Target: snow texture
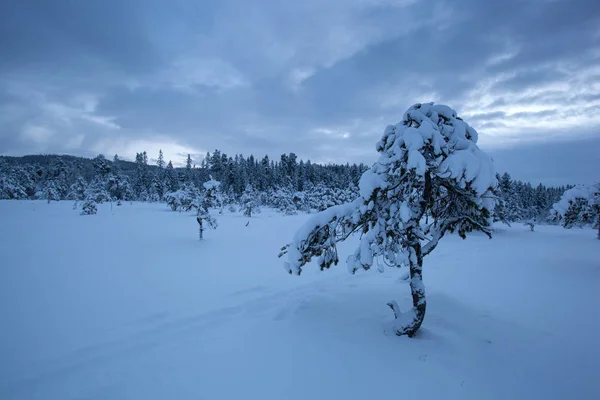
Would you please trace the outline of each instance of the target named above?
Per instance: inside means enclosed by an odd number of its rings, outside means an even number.
[[[598,242],[590,228],[566,230],[558,226],[537,226],[535,235],[520,227],[497,226],[494,240],[475,234],[467,242],[451,234],[427,260],[426,280],[429,312],[416,339],[394,336],[392,315],[384,303],[396,296],[404,318],[410,318],[410,290],[405,279],[406,268],[389,269],[386,274],[349,274],[342,268],[322,272],[308,268],[301,279],[291,279],[281,272],[280,259],[273,254],[283,237],[292,237],[297,226],[311,217],[305,214],[286,217],[266,209],[246,227],[247,218],[226,213],[219,218],[220,228],[199,243],[194,211],[181,213],[168,212],[163,204],[125,202],[121,207],[99,204],[98,214],[82,217],[71,209],[72,202],[0,201],[1,230],[0,299],[0,399],[19,400],[128,399],[226,399],[259,398],[265,400],[348,399],[537,399],[552,400],[600,398],[600,348],[596,340],[600,326],[600,275],[598,271]],[[339,246],[341,260],[349,256],[358,245],[358,236]]]

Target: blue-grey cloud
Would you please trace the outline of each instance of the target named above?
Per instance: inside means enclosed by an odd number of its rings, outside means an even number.
[[[118,152],[127,158],[144,149],[152,153],[161,148],[177,162],[180,153],[200,154],[218,147],[229,154],[238,153],[277,156],[284,152],[295,152],[301,157],[324,162],[373,161],[375,144],[387,124],[398,122],[406,108],[415,102],[432,101],[449,103],[480,132],[482,146],[489,150],[561,140],[568,143],[600,135],[600,4],[593,0],[547,0],[491,2],[463,0],[453,2],[413,0],[310,0],[294,2],[228,0],[195,2],[191,0],[59,1],[10,0],[0,3],[0,132],[0,153],[61,152],[84,154]]]
[[[514,179],[530,182],[535,185],[539,183],[554,185],[581,184],[587,184],[600,181],[596,166],[600,165],[600,154],[597,150],[600,146],[600,138],[590,138],[582,140],[558,140],[550,142],[534,143],[500,149],[491,149],[489,152],[495,162],[497,169],[511,174]]]

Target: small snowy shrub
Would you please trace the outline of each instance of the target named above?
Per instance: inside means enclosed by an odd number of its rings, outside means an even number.
[[[96,204],[93,200],[89,199],[88,199],[83,203],[82,208],[81,215],[92,215],[97,213],[97,208]]]
[[[524,225],[530,228],[530,232],[531,231],[533,232],[535,228],[535,220],[528,220],[524,222]]]
[[[591,225],[598,229],[598,239],[600,239],[600,183],[590,186],[580,185],[567,190],[563,195],[559,202],[555,203],[551,212],[551,218],[556,221],[560,221],[563,227],[569,229],[575,226]]]
[[[200,206],[197,211],[197,221],[199,225],[199,240],[203,240],[204,230],[209,229],[216,229],[218,226],[217,220],[212,216],[210,214],[208,210]]]

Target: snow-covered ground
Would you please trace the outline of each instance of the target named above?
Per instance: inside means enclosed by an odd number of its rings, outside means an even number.
[[[600,399],[600,270],[599,243],[593,230],[540,226],[533,232],[519,224],[511,228],[500,226],[493,240],[474,234],[465,241],[449,235],[425,261],[424,276],[429,301],[425,321],[417,338],[396,337],[386,328],[393,318],[386,302],[395,298],[404,309],[410,305],[409,288],[402,269],[364,272],[351,276],[343,264],[324,272],[307,267],[301,277],[287,275],[277,254],[281,246],[288,243],[307,215],[286,217],[266,212],[250,219],[237,215],[218,216],[219,229],[205,233],[206,241],[198,242],[197,224],[192,214],[171,212],[162,204],[126,204],[121,207],[100,206],[98,215],[80,216],[70,202],[1,201],[0,210],[0,399],[365,399],[370,398],[473,399]],[[353,248],[354,242],[341,245],[343,261]]]

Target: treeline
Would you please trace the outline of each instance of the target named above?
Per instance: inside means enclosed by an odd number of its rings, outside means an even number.
[[[135,162],[124,161],[115,155],[112,161],[101,155],[93,159],[69,156],[46,156],[0,157],[0,199],[82,200],[91,196],[96,202],[113,201],[166,201],[168,193],[174,193],[183,190],[192,193],[195,189],[202,190],[203,184],[212,178],[220,182],[220,193],[225,205],[239,200],[247,190],[254,190],[263,201],[261,205],[276,206],[282,202],[287,204],[284,208],[288,211],[310,207],[320,209],[325,206],[312,204],[306,205],[309,194],[314,200],[329,206],[346,201],[357,193],[358,179],[367,168],[364,164],[328,165],[315,164],[308,161],[298,160],[294,153],[283,154],[277,162],[266,156],[259,160],[252,156],[238,155],[231,157],[216,149],[212,154],[208,153],[199,165],[194,165],[189,154],[185,168],[175,168],[171,162],[166,163],[161,150],[155,163],[150,164],[147,152],[137,153]],[[284,197],[291,201],[283,201]]]
[[[573,186],[547,187],[541,184],[534,187],[529,183],[520,181],[514,181],[508,172],[502,175],[497,175],[498,184],[495,190],[495,194],[498,198],[494,213],[495,220],[507,223],[522,222],[530,224],[541,223],[555,222],[551,216],[551,212],[553,204],[559,201],[563,193]]]
[[[233,157],[216,150],[207,154],[199,165],[194,165],[189,154],[185,167],[175,168],[171,162],[166,162],[161,151],[155,162],[150,163],[146,152],[137,153],[135,162],[123,161],[116,155],[110,160],[101,155],[91,159],[81,157],[48,155],[17,157],[0,157],[0,199],[91,200],[98,203],[109,201],[138,201],[171,202],[170,206],[174,208],[173,199],[183,200],[203,191],[203,184],[211,179],[220,182],[219,193],[221,206],[238,204],[243,207],[251,197],[260,205],[273,207],[287,213],[298,211],[322,210],[330,206],[353,200],[357,196],[359,179],[367,168],[364,164],[322,165],[297,159],[294,153],[280,155],[280,160],[271,160],[266,156],[259,160],[252,156],[237,155]],[[509,223],[533,221],[540,223],[548,221],[551,207],[568,187],[547,187],[541,184],[535,187],[529,183],[513,180],[509,174],[498,175],[497,200],[495,219]]]

